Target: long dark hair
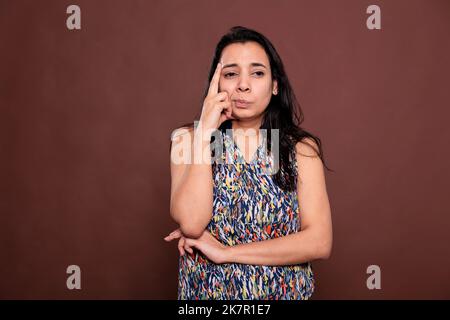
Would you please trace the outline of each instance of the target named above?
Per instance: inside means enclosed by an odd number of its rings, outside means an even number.
[[[209,84],[214,74],[216,66],[220,60],[224,48],[233,43],[243,43],[251,41],[258,43],[265,51],[269,59],[272,76],[272,80],[277,80],[278,86],[278,95],[272,95],[270,102],[264,112],[260,129],[267,129],[268,149],[270,151],[271,140],[270,129],[279,129],[279,169],[273,177],[275,183],[282,189],[286,191],[294,191],[296,188],[296,178],[294,169],[290,164],[290,155],[299,141],[312,147],[321,160],[327,170],[333,171],[326,166],[324,158],[321,139],[301,128],[301,124],[304,120],[304,115],[292,89],[285,71],[281,58],[272,44],[267,38],[258,32],[248,28],[240,26],[233,27],[221,38],[216,47],[203,97],[206,98],[208,92]],[[218,129],[222,131],[231,127],[230,119],[223,122]],[[315,143],[316,147],[303,140],[306,138],[312,139]],[[195,123],[189,123],[181,127],[193,127]]]

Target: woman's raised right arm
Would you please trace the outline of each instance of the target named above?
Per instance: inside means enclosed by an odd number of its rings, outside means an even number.
[[[174,137],[172,142],[171,159],[171,188],[170,211],[172,218],[178,223],[183,234],[189,237],[198,238],[206,227],[210,220],[212,215],[213,193],[212,168],[210,163],[209,140],[204,141],[200,136],[203,132],[196,129],[187,131],[174,133]],[[206,154],[200,163],[194,163],[194,154],[200,155]],[[176,161],[180,156],[180,148],[183,152],[188,152],[188,155],[183,154],[181,161]],[[187,150],[188,146],[192,149]]]
[[[203,105],[201,117],[197,127],[191,130],[180,129],[175,132],[172,137],[171,162],[171,186],[170,213],[173,219],[178,223],[183,234],[188,237],[193,238],[200,237],[212,217],[213,195],[213,185],[210,142],[212,131],[218,128],[225,120],[233,119],[230,99],[227,92],[219,92],[219,82],[221,71],[221,64],[219,63],[216,69]],[[179,156],[181,150],[184,156]]]

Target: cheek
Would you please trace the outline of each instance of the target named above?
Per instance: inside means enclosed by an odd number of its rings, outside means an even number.
[[[258,88],[257,97],[258,95],[258,108],[256,108],[260,111],[263,111],[268,105],[272,96],[272,91],[271,84],[263,83],[265,84],[261,84]]]
[[[219,80],[219,92],[228,92],[229,95],[233,92],[234,86],[227,81],[223,81]]]
[[[269,83],[262,83],[258,88],[258,96],[259,96],[261,100],[266,100],[271,98],[272,92],[271,84]]]
[[[262,93],[264,92],[264,94],[268,91],[272,90],[271,89],[271,81],[264,79],[265,80],[260,79],[259,81],[255,83],[255,86],[257,86],[259,92]]]

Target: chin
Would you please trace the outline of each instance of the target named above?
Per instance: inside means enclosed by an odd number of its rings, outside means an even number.
[[[245,109],[241,109],[234,113],[233,112],[233,116],[237,119],[245,120],[246,119],[255,119],[253,118],[258,117],[261,115],[258,113],[256,113],[252,110]]]
[[[233,111],[233,115],[234,115],[238,117],[246,116],[247,117],[253,115],[253,112],[249,109],[242,108],[238,108]]]

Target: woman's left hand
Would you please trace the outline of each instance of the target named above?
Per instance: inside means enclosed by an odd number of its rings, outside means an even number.
[[[225,263],[229,262],[228,259],[229,247],[225,246],[220,242],[205,229],[202,234],[199,238],[195,239],[185,237],[177,229],[166,237],[164,238],[167,242],[181,237],[184,237],[184,249],[192,254],[193,252],[192,248],[195,248],[201,251],[208,259],[217,264]]]

